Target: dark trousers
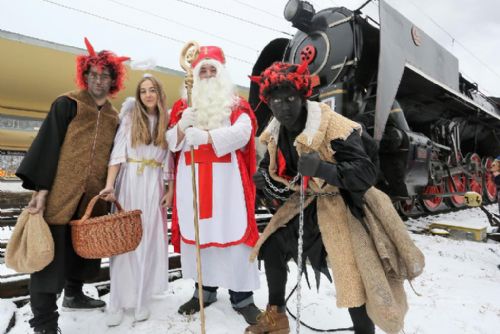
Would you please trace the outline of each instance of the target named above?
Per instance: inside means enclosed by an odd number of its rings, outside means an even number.
[[[57,298],[57,293],[50,293],[31,291],[30,289],[31,310],[32,308],[33,318],[29,320],[29,325],[37,330],[50,329],[58,328],[58,320],[59,314],[56,309],[58,309],[56,304]],[[64,288],[65,295],[72,296],[82,293],[83,282],[81,281],[68,279]]]
[[[375,334],[375,327],[373,321],[368,317],[365,305],[361,305],[363,306],[352,308],[348,308],[349,313],[353,323],[354,329],[355,334]]]
[[[238,291],[234,291],[229,289],[228,291],[230,296],[230,301],[232,305],[236,305],[248,298],[249,298],[253,296],[253,291],[242,291],[244,292]],[[218,289],[218,287],[203,286],[203,290],[205,291],[212,292],[216,292]],[[195,286],[196,290],[198,288],[198,284],[196,283],[195,282]]]
[[[295,231],[293,231],[295,225],[291,224],[279,229],[268,238],[262,247],[259,256],[264,262],[269,294],[269,304],[285,307],[285,299],[287,276],[287,263],[292,257],[293,251],[291,248],[294,241],[290,239],[291,234],[295,235]],[[375,329],[374,324],[367,314],[365,305],[348,309],[355,329],[355,334],[375,334]]]
[[[90,260],[84,259],[77,255],[74,250],[71,239],[71,230],[69,225],[63,225],[59,226],[49,225],[54,242],[54,259],[49,265],[40,271],[32,274],[30,277],[30,298],[33,317],[29,322],[30,326],[38,330],[56,328],[59,316],[56,303],[57,295],[61,293],[64,287],[66,296],[74,296],[82,293],[83,282],[94,277],[98,274],[100,267],[100,260]]]

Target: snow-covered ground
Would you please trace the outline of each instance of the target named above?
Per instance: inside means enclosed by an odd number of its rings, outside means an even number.
[[[500,244],[491,241],[487,243],[450,239],[436,236],[412,234],[412,237],[426,256],[426,268],[423,274],[413,282],[413,287],[421,296],[416,295],[407,284],[407,291],[410,308],[406,320],[404,332],[408,334],[496,334],[500,332],[500,271],[497,267],[500,263]],[[105,313],[100,311],[61,313],[60,324],[63,333],[89,333],[93,334],[106,333],[162,333],[179,334],[200,332],[199,316],[185,317],[177,313],[178,306],[190,298],[193,290],[193,282],[181,279],[170,283],[168,291],[161,296],[157,296],[151,306],[152,316],[147,322],[135,323],[131,312],[127,313],[125,320],[119,327],[107,328],[105,324]],[[309,290],[304,280],[302,292],[302,320],[315,327],[325,329],[341,327],[349,327],[351,323],[347,310],[335,308],[335,291],[324,277],[318,293],[314,288]],[[206,333],[213,334],[243,333],[246,325],[242,317],[235,313],[231,308],[227,291],[220,288],[217,302],[206,309]],[[430,218],[410,219],[406,224],[423,227],[437,220],[480,223],[487,224],[486,216],[476,208],[463,211],[450,213]],[[16,324],[9,333],[16,334],[24,334],[31,332],[27,322],[31,315],[29,304],[16,310]],[[9,321],[13,307],[12,301],[0,299],[0,333],[2,333]],[[262,308],[266,306],[267,288],[264,272],[261,272],[261,289],[255,292],[256,304]],[[296,267],[291,262],[288,289],[292,289],[296,282]],[[96,296],[97,292],[92,286],[86,285],[87,293]],[[295,299],[293,295],[288,305],[295,313]],[[302,326],[301,333],[315,333]],[[290,321],[292,332],[295,333],[295,321]],[[490,211],[496,212],[496,205],[489,205]],[[348,331],[338,333],[353,333]],[[108,296],[102,298],[107,301]]]
[[[7,192],[29,192],[23,188],[22,188],[21,184],[23,184],[19,181],[0,181],[0,192],[4,191]]]

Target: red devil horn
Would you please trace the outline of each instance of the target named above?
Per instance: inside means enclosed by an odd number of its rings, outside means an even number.
[[[95,51],[93,47],[87,38],[85,36],[84,40],[86,47],[88,51],[89,55],[93,57],[97,55],[96,54]]]
[[[256,83],[260,83],[262,77],[260,76],[248,76],[251,81]]]
[[[130,57],[117,57],[116,59],[120,62],[122,62],[130,60]]]
[[[308,66],[308,63],[305,59],[299,66],[297,69],[296,73],[302,75],[307,70]]]

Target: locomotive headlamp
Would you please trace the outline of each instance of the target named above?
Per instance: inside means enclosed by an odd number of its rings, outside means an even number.
[[[309,2],[305,1],[293,0],[289,0],[285,7],[284,12],[284,16],[287,21],[292,22],[292,26],[304,32],[308,32],[310,27],[311,21],[315,13],[313,6]]]

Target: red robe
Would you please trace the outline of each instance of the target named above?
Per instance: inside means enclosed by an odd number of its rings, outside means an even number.
[[[242,113],[246,113],[250,117],[252,124],[252,130],[251,137],[246,146],[236,151],[236,154],[244,192],[247,215],[247,227],[243,238],[234,242],[222,244],[217,244],[210,243],[199,246],[202,248],[211,247],[227,247],[242,243],[247,245],[253,247],[258,239],[258,231],[255,219],[255,187],[252,178],[256,170],[256,151],[254,138],[257,126],[256,119],[253,111],[247,101],[239,97],[239,103],[233,107],[230,117],[231,125],[235,122]],[[180,243],[181,237],[179,226],[176,204],[176,192],[174,191],[171,232],[172,232],[171,241],[174,247],[175,252],[180,252]],[[180,119],[183,111],[187,108],[186,100],[180,99],[173,106],[170,117],[169,128],[175,126]],[[177,165],[180,153],[176,153],[174,159],[174,176],[177,172]],[[193,242],[189,240],[183,239],[184,242],[192,244]]]

